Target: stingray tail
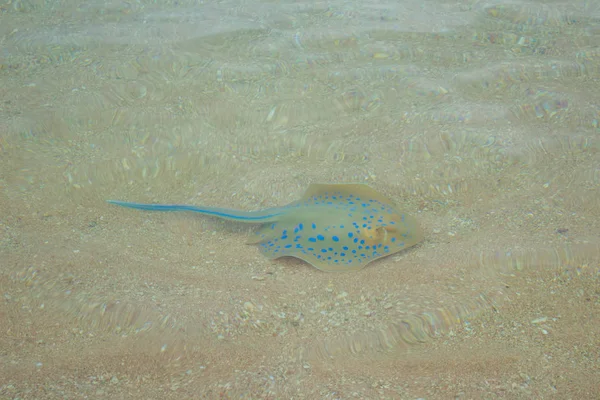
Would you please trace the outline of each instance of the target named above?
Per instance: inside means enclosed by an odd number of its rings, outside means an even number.
[[[108,203],[124,207],[150,211],[188,211],[216,217],[228,220],[250,223],[263,223],[276,221],[279,216],[283,214],[283,209],[279,208],[273,208],[257,211],[253,211],[249,212],[225,208],[209,207],[202,207],[189,205],[167,204],[149,204],[111,200],[107,200]]]

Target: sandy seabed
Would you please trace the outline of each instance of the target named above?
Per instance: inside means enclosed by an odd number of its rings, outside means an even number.
[[[590,2],[381,2],[374,4],[293,2],[147,3],[88,3],[13,1],[0,7],[0,399],[144,398],[345,399],[600,399],[600,187],[599,8]],[[418,246],[376,261],[357,272],[331,275],[293,258],[269,260],[246,241],[254,227],[188,213],[154,213],[111,207],[105,200],[193,204],[254,210],[293,202],[314,182],[362,182],[386,195],[422,223],[426,239]]]

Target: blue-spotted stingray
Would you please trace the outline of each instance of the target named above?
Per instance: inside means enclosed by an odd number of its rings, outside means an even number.
[[[365,184],[311,184],[299,200],[284,206],[249,212],[223,208],[170,204],[147,204],[108,200],[109,203],[131,208],[158,211],[190,211],[238,222],[263,224],[247,243],[258,245],[262,254],[271,259],[287,256],[298,258],[323,271],[349,271],[361,269],[371,261],[400,251],[419,243],[423,238],[423,233],[416,219],[406,213],[399,211],[391,201]]]

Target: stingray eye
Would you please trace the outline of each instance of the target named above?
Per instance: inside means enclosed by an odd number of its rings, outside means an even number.
[[[376,232],[375,238],[376,236],[377,241],[381,242],[385,242],[387,238],[388,232],[385,227],[378,227],[375,232]]]
[[[397,232],[397,228],[393,226],[387,226],[382,228],[383,229],[388,233],[392,234]]]
[[[381,238],[381,242],[386,243],[392,239],[397,232],[397,228],[392,226],[387,226],[383,227],[377,228],[382,230]]]

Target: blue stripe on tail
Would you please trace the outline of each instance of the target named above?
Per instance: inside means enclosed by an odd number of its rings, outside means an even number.
[[[243,222],[252,222],[261,223],[275,221],[280,215],[284,214],[284,210],[280,208],[272,208],[259,211],[248,212],[225,208],[209,207],[201,207],[189,205],[165,204],[149,204],[128,202],[113,200],[107,200],[107,202],[116,205],[136,209],[152,211],[190,211],[225,219]]]

